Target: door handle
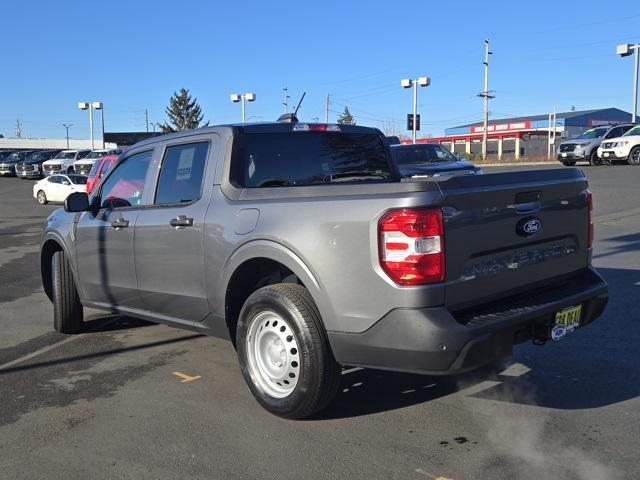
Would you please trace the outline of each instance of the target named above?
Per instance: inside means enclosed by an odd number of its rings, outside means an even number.
[[[169,224],[173,227],[189,227],[193,226],[193,218],[189,218],[184,215],[179,215],[179,216],[170,220]]]
[[[121,218],[118,219],[112,222],[111,225],[112,227],[117,229],[122,228],[127,228],[129,225],[129,221],[121,217]]]

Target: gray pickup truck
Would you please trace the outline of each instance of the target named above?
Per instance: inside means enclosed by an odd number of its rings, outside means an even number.
[[[125,152],[90,194],[74,193],[48,218],[40,252],[43,288],[54,304],[54,326],[59,332],[74,333],[82,329],[83,305],[232,339],[245,380],[259,403],[274,415],[298,419],[314,414],[330,403],[340,386],[341,366],[357,366],[434,375],[453,374],[474,369],[510,354],[515,344],[528,340],[543,343],[585,326],[601,314],[607,302],[607,285],[591,265],[592,248],[591,197],[585,177],[577,168],[423,179],[401,179],[394,169],[385,137],[376,129],[355,126],[295,123],[216,126],[167,135],[141,142]]]

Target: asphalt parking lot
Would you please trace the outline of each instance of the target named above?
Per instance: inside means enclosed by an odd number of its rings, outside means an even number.
[[[243,383],[231,343],[136,320],[86,310],[87,332],[77,336],[63,336],[52,331],[52,306],[41,289],[37,248],[44,217],[59,206],[38,206],[31,195],[32,181],[0,177],[0,478],[15,479],[134,478],[138,479],[213,478],[248,478],[541,479],[605,479],[640,478],[638,439],[640,435],[640,309],[640,236],[639,167],[617,166],[613,167],[583,167],[593,190],[596,237],[594,263],[610,284],[610,302],[602,319],[559,342],[540,347],[521,345],[505,365],[456,378],[438,378],[356,369],[344,370],[342,391],[330,408],[311,420],[293,422],[274,417],[259,407]]]

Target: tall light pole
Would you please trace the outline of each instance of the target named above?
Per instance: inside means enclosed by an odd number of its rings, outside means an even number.
[[[482,153],[483,160],[486,160],[487,156],[488,129],[489,103],[488,105],[489,99],[496,98],[489,89],[488,73],[489,67],[489,57],[493,52],[489,51],[489,40],[485,38],[485,52],[483,66],[484,64],[484,90],[477,95],[483,98],[483,130]]]
[[[94,147],[93,122],[92,106],[91,103],[87,102],[78,102],[78,108],[82,110],[89,110],[89,120],[90,136],[91,148],[93,151]]]
[[[67,124],[63,123],[62,125],[66,130],[66,144],[68,150],[69,148],[69,128],[74,125],[72,124]]]
[[[423,77],[425,76],[414,79],[401,79],[401,86],[404,88],[409,88],[413,87],[413,119],[412,140],[414,144],[416,143],[417,129],[417,89],[418,85],[424,87],[429,86],[431,81],[429,77]]]
[[[255,93],[247,93],[243,94],[230,94],[230,98],[233,103],[241,102],[242,106],[242,122],[245,123],[246,119],[246,111],[245,102],[247,101],[251,102],[255,101],[256,97]]]
[[[101,124],[102,144],[102,149],[105,149],[104,130],[104,107],[102,102],[92,102],[92,108],[96,110],[100,110],[101,114]]]
[[[637,44],[623,44],[617,46],[616,53],[621,57],[630,56],[632,51],[635,51],[633,91],[632,110],[632,123],[636,124],[637,114],[638,84],[640,44],[636,43]]]

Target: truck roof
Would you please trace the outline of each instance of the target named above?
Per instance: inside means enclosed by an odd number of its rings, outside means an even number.
[[[134,145],[136,146],[152,144],[169,139],[185,137],[194,135],[218,132],[221,129],[227,128],[236,130],[237,129],[245,133],[287,133],[292,132],[295,125],[337,125],[342,133],[350,133],[373,134],[382,135],[382,133],[378,128],[351,125],[335,124],[331,123],[327,124],[314,122],[297,122],[293,123],[281,122],[261,122],[248,124],[242,123],[224,124],[213,126],[202,127],[195,129],[181,131],[158,136],[143,140]]]

